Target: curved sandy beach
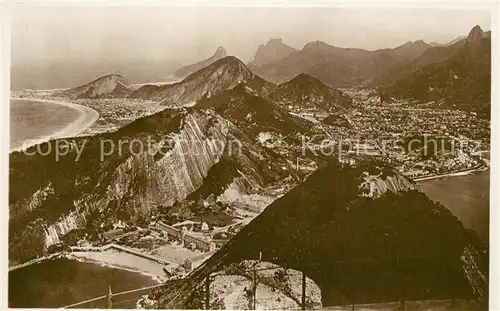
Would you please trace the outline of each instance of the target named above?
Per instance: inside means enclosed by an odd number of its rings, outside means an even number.
[[[77,260],[83,262],[98,264],[98,265],[125,270],[132,272],[139,273],[150,277],[154,280],[159,283],[168,279],[163,270],[164,264],[159,263],[126,253],[108,250],[99,252],[93,251],[70,252],[65,258]]]
[[[10,149],[10,152],[24,150],[30,147],[50,140],[50,139],[74,137],[81,133],[91,126],[98,120],[100,115],[96,110],[89,107],[72,103],[60,101],[43,99],[29,98],[9,98],[12,100],[28,100],[60,105],[74,109],[78,111],[80,115],[77,119],[62,129],[48,136],[37,138],[29,141],[29,143],[25,142],[20,146]]]

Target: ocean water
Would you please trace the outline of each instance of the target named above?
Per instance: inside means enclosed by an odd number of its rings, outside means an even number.
[[[464,226],[475,230],[487,246],[489,242],[489,198],[490,176],[490,171],[483,171],[463,176],[447,177],[440,179],[428,180],[419,182],[421,190],[429,196],[432,200],[437,201],[443,204],[456,216],[461,220]]]
[[[102,266],[97,264],[81,262],[64,258],[48,260],[9,272],[8,288],[9,308],[53,308],[65,306],[70,304],[105,295],[108,293],[108,286],[111,286],[112,292],[116,293],[132,289],[145,287],[156,284],[151,277],[130,271]],[[135,308],[136,301],[140,295],[151,291],[147,289],[145,293],[123,295],[113,299],[113,308]],[[107,299],[100,300],[80,307],[81,308],[107,308]]]
[[[32,100],[10,100],[10,149],[21,147],[24,141],[34,139],[38,139],[49,136],[63,129],[68,125],[74,122],[80,116],[80,112],[75,109],[65,106]]]

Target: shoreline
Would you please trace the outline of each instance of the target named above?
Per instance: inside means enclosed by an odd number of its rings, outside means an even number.
[[[43,262],[43,261],[52,259],[61,258],[65,257],[65,253],[56,253],[49,255],[36,258],[23,263],[12,266],[9,266],[8,271],[9,272],[11,272],[25,267]]]
[[[21,264],[9,267],[9,273],[26,267],[41,263],[47,260],[62,258],[73,260],[84,263],[89,263],[105,267],[123,270],[140,274],[151,278],[157,283],[162,283],[167,280],[163,271],[163,265],[149,260],[148,265],[146,265],[134,262],[134,255],[130,255],[127,259],[123,252],[117,252],[106,250],[104,251],[79,251],[55,253],[50,255],[37,258]]]
[[[466,175],[472,174],[476,172],[484,171],[489,170],[489,166],[484,163],[481,164],[475,167],[467,169],[454,172],[452,172],[440,175],[436,175],[412,179],[414,182],[418,182],[449,177],[465,176]]]
[[[71,260],[75,260],[79,262],[94,264],[103,267],[113,268],[140,274],[152,278],[156,283],[161,284],[167,280],[162,270],[164,265],[150,261],[149,261],[148,265],[134,263],[133,256],[128,258],[123,252],[103,251],[90,251],[88,252],[72,252],[65,255],[64,258]]]
[[[9,100],[31,101],[35,101],[63,106],[77,110],[81,114],[78,118],[60,130],[48,136],[46,136],[30,140],[28,145],[25,140],[21,146],[10,149],[9,153],[17,151],[23,151],[35,145],[40,144],[55,139],[73,137],[83,132],[94,124],[99,119],[100,115],[95,109],[85,106],[68,102],[60,101],[57,100],[22,98],[13,97]]]

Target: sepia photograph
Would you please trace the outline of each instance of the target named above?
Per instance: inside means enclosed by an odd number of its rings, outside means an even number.
[[[498,3],[436,6],[429,2],[418,5],[340,5],[336,2],[295,6],[265,3],[173,5],[167,2],[145,5],[68,4],[68,3],[8,5],[2,44],[10,57],[4,69],[8,87],[5,127],[5,209],[6,307],[11,308],[264,310],[493,310],[491,302],[490,265],[491,260],[490,209],[493,202],[490,179],[493,122],[498,116],[492,79]]]

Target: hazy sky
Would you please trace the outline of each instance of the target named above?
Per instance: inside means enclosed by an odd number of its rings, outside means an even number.
[[[119,8],[99,7],[88,8],[83,7],[63,8],[40,8],[27,8],[14,12],[12,27],[12,63],[36,62],[40,61],[49,62],[60,59],[105,58],[139,58],[172,59],[187,61],[211,56],[219,45],[225,47],[229,54],[237,56],[246,62],[251,60],[258,46],[273,37],[282,37],[285,43],[300,49],[307,42],[319,40],[335,46],[374,49],[397,46],[406,42],[421,39],[427,42],[446,42],[466,33],[477,23],[485,30],[490,30],[490,17],[488,11],[457,10],[359,9],[320,8],[225,8],[123,7]]]

